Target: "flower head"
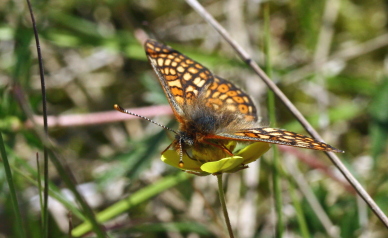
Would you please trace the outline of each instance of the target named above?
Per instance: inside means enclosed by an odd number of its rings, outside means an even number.
[[[225,154],[223,150],[218,148],[214,149],[202,149],[192,150],[190,157],[185,153],[183,155],[183,159],[184,163],[183,167],[179,167],[179,155],[173,150],[168,150],[163,153],[161,157],[162,161],[170,165],[198,175],[205,175],[223,173],[232,173],[245,168],[247,164],[255,161],[270,149],[270,144],[259,142],[253,143],[240,149],[236,148],[236,141],[229,141],[228,143],[223,145],[232,152],[234,156],[229,157],[225,157]]]

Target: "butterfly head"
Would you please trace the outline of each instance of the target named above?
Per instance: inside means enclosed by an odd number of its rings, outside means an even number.
[[[193,137],[190,137],[185,131],[181,131],[177,133],[175,137],[176,141],[183,141],[184,143],[185,144],[189,146],[193,146],[195,142]]]

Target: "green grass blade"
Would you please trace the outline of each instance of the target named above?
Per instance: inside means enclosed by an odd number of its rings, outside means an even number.
[[[67,172],[64,166],[63,166],[58,158],[54,152],[48,149],[48,153],[50,157],[52,163],[53,163],[61,177],[72,192],[82,208],[85,215],[88,219],[89,221],[92,225],[93,231],[96,233],[97,237],[102,238],[106,237],[104,230],[100,227],[92,210],[77,190],[73,180],[71,178],[68,171]]]
[[[3,140],[2,134],[0,131],[0,146],[1,158],[3,162],[10,193],[13,209],[15,213],[15,226],[19,228],[18,229],[14,229],[18,232],[18,237],[24,238],[26,236],[23,225],[22,220],[21,214],[19,208],[17,199],[15,186],[13,181],[12,172],[10,166],[5,149],[4,141]]]
[[[276,145],[272,145],[273,157],[273,170],[272,175],[274,196],[275,200],[275,207],[277,219],[276,230],[276,237],[282,237],[284,232],[284,225],[282,211],[282,198],[280,181],[280,177],[278,172],[278,168],[280,168],[279,153],[278,149]],[[264,40],[265,61],[265,66],[266,72],[270,78],[272,75],[272,69],[271,58],[270,45],[271,40],[269,22],[270,24],[270,20],[269,13],[270,15],[269,5],[266,3],[264,13],[264,23],[265,27]],[[268,90],[267,98],[268,100],[268,110],[270,122],[272,127],[276,127],[275,101],[274,93],[270,90]]]
[[[192,176],[186,173],[181,172],[176,175],[170,176],[162,179],[157,182],[146,187],[133,194],[127,198],[116,203],[111,206],[105,210],[99,213],[96,217],[99,222],[107,221],[112,218],[121,214],[131,208],[147,200],[168,189],[192,177]],[[87,232],[89,232],[92,227],[89,222],[86,222],[73,229],[72,234],[73,236],[77,237],[81,236]]]
[[[311,237],[309,231],[306,221],[301,204],[297,196],[294,185],[293,186],[292,181],[291,181],[287,184],[289,184],[289,189],[290,193],[294,208],[295,208],[297,220],[299,225],[300,230],[302,238],[309,238]]]

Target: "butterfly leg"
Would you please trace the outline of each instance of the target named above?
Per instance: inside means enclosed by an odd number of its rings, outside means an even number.
[[[205,176],[210,175],[208,173],[193,171],[187,170],[184,172],[191,174],[193,174],[199,176]]]
[[[219,145],[215,143],[208,141],[204,140],[203,142],[210,145],[214,146],[221,149],[227,153],[228,155],[233,156],[233,153],[223,145]]]
[[[179,163],[179,167],[182,168],[184,167],[183,158],[183,152],[184,150],[182,146],[183,146],[180,138],[178,141],[178,142],[177,141],[173,141],[170,145],[163,150],[161,154],[162,154],[168,150],[171,146],[174,146],[175,148],[176,143],[180,144],[179,145],[179,158],[180,156]]]
[[[164,149],[161,153],[162,154],[166,152],[173,144],[174,142],[171,143],[171,144]]]
[[[236,170],[235,172],[245,169],[249,168],[249,166],[247,165],[241,164],[241,167]]]

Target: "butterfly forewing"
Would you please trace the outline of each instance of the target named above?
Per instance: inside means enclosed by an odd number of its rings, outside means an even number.
[[[239,113],[248,121],[257,121],[256,109],[254,104],[250,97],[232,83],[220,77],[214,75],[204,66],[170,47],[158,42],[154,40],[147,40],[145,44],[146,53],[155,71],[172,106],[178,117],[184,116],[182,110],[183,107],[198,99],[199,95],[205,98],[201,98],[206,106],[212,107],[216,110],[226,110]]]
[[[190,103],[191,101],[196,99],[200,92],[209,86],[213,81],[213,76],[208,69],[200,64],[168,46],[153,40],[147,40],[145,44],[146,53],[154,69],[157,74],[170,103],[175,111],[182,117],[182,107]]]
[[[342,153],[343,151],[335,148],[325,143],[316,140],[310,137],[302,135],[297,133],[279,129],[266,127],[262,127],[260,128],[246,129],[238,131],[233,134],[219,134],[214,138],[221,139],[225,139],[245,141],[258,141],[270,143],[310,149],[325,151],[329,151],[333,152]]]

